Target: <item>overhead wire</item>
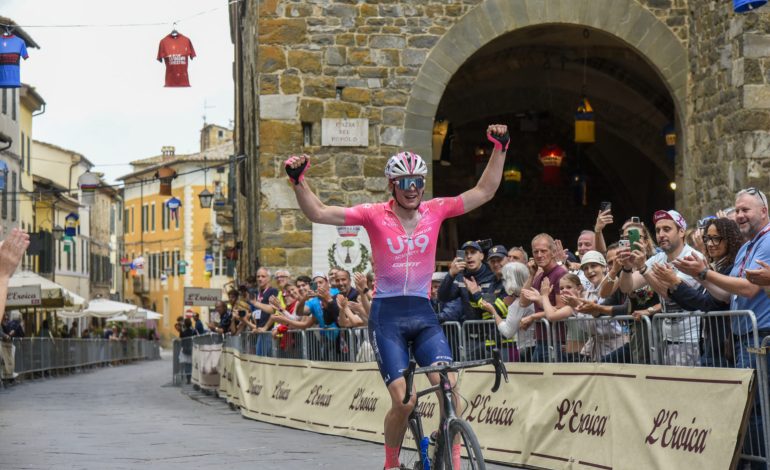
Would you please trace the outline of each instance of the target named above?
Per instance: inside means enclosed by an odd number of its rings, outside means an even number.
[[[243,0],[230,0],[227,4],[198,12],[183,18],[174,20],[142,23],[117,23],[95,24],[89,24],[85,23],[81,24],[29,24],[25,25],[0,23],[0,26],[14,28],[14,27],[25,28],[109,28],[132,27],[145,27],[169,25],[183,22],[191,19],[200,16],[228,7],[233,4],[241,2]]]

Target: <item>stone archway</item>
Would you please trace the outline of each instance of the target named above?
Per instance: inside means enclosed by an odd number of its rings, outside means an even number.
[[[684,155],[685,105],[687,93],[688,55],[685,47],[669,28],[647,9],[636,1],[598,0],[485,0],[453,26],[432,49],[415,80],[406,108],[404,131],[404,146],[422,155],[431,155],[432,130],[437,109],[448,84],[457,70],[480,48],[496,38],[520,29],[537,25],[558,24],[591,27],[613,35],[628,45],[648,61],[651,67],[659,74],[675,103],[679,132],[679,155]],[[682,164],[678,163],[677,175],[682,175]]]

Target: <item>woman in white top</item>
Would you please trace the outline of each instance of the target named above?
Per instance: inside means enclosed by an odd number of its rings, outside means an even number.
[[[534,303],[524,308],[520,307],[519,302],[522,287],[528,278],[529,272],[526,265],[518,262],[512,262],[503,266],[502,271],[503,283],[506,293],[515,299],[508,307],[508,313],[504,319],[496,314],[492,315],[499,331],[505,338],[515,338],[519,353],[519,357],[523,360],[530,356],[531,350],[535,347],[534,329],[520,330],[519,326],[522,318],[534,313]],[[489,306],[494,313],[494,309],[490,304]]]

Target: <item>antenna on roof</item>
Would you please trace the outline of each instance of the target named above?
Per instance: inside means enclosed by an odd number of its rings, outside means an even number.
[[[215,108],[215,106],[211,105],[212,106],[207,105],[207,100],[204,99],[203,112],[202,118],[203,120],[203,126],[204,128],[207,124],[206,110]]]

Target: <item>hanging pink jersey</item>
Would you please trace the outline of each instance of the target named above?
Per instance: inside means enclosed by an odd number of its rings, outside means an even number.
[[[431,281],[435,266],[436,249],[441,223],[446,219],[464,214],[464,206],[461,196],[447,198],[435,198],[421,204],[418,210],[422,217],[411,236],[407,235],[400,221],[392,209],[393,199],[386,203],[368,204],[358,205],[345,210],[345,225],[362,225],[367,231],[372,248],[373,267],[375,274],[375,287],[374,296],[382,298],[401,296],[416,296],[428,298],[430,294]]]
[[[188,73],[188,57],[191,59],[196,56],[193,46],[189,38],[181,34],[174,35],[170,33],[160,41],[157,61],[165,61],[166,68],[165,83],[165,87],[190,87]]]

